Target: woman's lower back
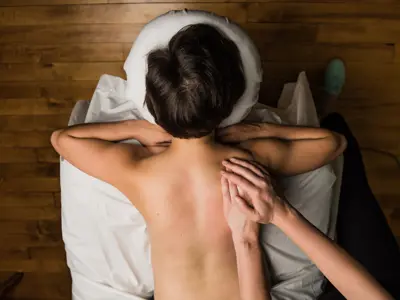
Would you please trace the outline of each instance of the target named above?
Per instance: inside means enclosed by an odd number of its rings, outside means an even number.
[[[162,237],[155,236],[157,242],[152,243],[152,262],[155,279],[155,295],[156,299],[165,300],[185,300],[189,299],[194,300],[215,300],[227,299],[234,300],[239,300],[239,289],[236,262],[236,257],[231,238],[231,234],[228,230],[225,235],[217,237],[218,228],[209,228],[209,235],[205,232],[200,232],[196,229],[196,225],[191,222],[186,224],[189,229],[183,231],[177,228],[176,231],[184,233],[177,236],[171,231]],[[182,222],[179,226],[183,226]]]
[[[186,157],[163,154],[143,164],[143,180],[147,186],[141,195],[146,201],[144,216],[148,225],[152,250],[152,260],[155,282],[155,295],[158,300],[198,300],[217,300],[226,299],[235,300],[240,298],[235,253],[230,230],[224,218],[220,181],[221,160],[243,154],[232,148],[218,146],[214,148],[193,155],[197,157]]]

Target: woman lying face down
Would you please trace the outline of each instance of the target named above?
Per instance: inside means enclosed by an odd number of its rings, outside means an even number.
[[[53,132],[52,143],[59,154],[75,166],[88,174],[114,186],[126,195],[146,220],[152,248],[151,258],[154,272],[156,297],[162,299],[240,299],[239,282],[235,248],[232,233],[224,217],[220,178],[221,162],[233,157],[258,161],[272,173],[286,175],[294,175],[313,170],[333,160],[344,150],[346,143],[342,136],[323,129],[274,125],[265,123],[236,125],[217,131],[216,138],[214,132],[220,123],[231,114],[233,108],[244,92],[245,84],[241,59],[237,46],[214,27],[202,24],[187,26],[175,35],[166,47],[149,53],[145,103],[159,125],[154,125],[142,120],[78,125]],[[126,139],[137,139],[143,146],[114,142]],[[159,143],[170,140],[168,147]]]

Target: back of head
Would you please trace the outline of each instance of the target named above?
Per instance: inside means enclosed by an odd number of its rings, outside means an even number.
[[[240,54],[237,45],[212,26],[203,24],[189,25],[177,33],[171,40],[166,48],[155,50],[148,54],[148,70],[146,76],[146,92],[145,103],[158,124],[176,138],[198,138],[210,134],[232,111],[234,106],[245,90],[245,81]]]

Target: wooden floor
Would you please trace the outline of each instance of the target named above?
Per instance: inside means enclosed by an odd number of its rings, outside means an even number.
[[[78,99],[89,99],[101,74],[106,73],[124,77],[122,66],[133,41],[144,23],[171,9],[202,9],[224,15],[243,25],[254,39],[262,55],[265,71],[261,100],[267,103],[275,102],[283,83],[295,79],[299,71],[307,70],[313,89],[318,92],[324,65],[331,57],[341,57],[347,62],[348,78],[340,105],[340,111],[344,114],[362,146],[390,152],[393,157],[370,151],[363,152],[370,183],[383,208],[395,234],[400,238],[400,171],[394,158],[400,158],[400,5],[396,0],[344,1],[303,1],[267,0],[256,3],[249,1],[200,0],[203,4],[189,0],[185,3],[164,3],[171,1],[154,0],[0,0],[0,280],[17,270],[26,272],[25,278],[11,298],[16,299],[70,299],[70,280],[66,266],[60,227],[60,204],[57,156],[49,146],[50,131],[65,125],[72,107]]]

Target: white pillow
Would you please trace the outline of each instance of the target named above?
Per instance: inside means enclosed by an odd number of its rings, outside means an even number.
[[[124,69],[127,75],[127,87],[125,91],[125,98],[134,101],[136,106],[145,119],[153,123],[154,119],[144,104],[146,90],[145,83],[145,78],[147,71],[147,56],[150,51],[163,47],[166,47],[171,38],[180,30],[188,25],[202,23],[212,25],[220,30],[238,46],[243,64],[244,73],[246,80],[246,88],[244,93],[237,103],[231,115],[220,124],[221,127],[228,126],[241,121],[245,118],[250,111],[251,107],[258,101],[258,94],[260,85],[262,78],[262,68],[259,54],[257,49],[248,35],[237,25],[232,23],[226,18],[204,11],[184,11],[172,11],[158,17],[146,25],[144,27],[134,43],[127,59],[124,65]]]

